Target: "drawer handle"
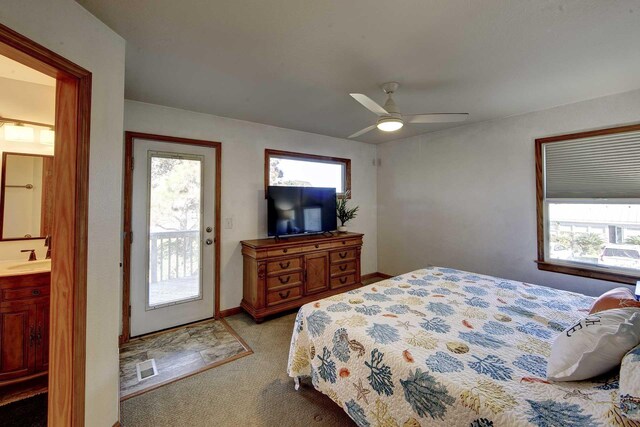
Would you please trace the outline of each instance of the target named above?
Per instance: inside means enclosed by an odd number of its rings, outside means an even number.
[[[342,272],[346,271],[346,270],[348,266],[345,263],[344,265],[340,265],[339,267],[340,271],[344,271]]]
[[[345,284],[347,282],[348,278],[347,277],[343,277],[339,279],[339,280],[341,284]]]
[[[31,294],[34,296],[39,296],[41,293],[42,292],[38,289],[34,289],[36,290],[32,290]]]
[[[36,333],[34,327],[30,328],[30,335],[29,337],[30,347],[33,347],[34,343],[36,339]]]
[[[346,241],[342,241],[342,244],[345,245],[346,243]]]
[[[315,244],[315,248],[319,248],[319,244]]]
[[[287,253],[288,251],[289,250],[285,248],[284,250],[283,248],[283,253]]]
[[[280,262],[279,265],[281,269],[287,269],[290,265],[290,261],[287,261],[286,264],[283,264],[283,262]]]
[[[282,298],[280,299],[285,299],[289,297],[291,290],[287,290],[286,293],[282,292],[278,292],[280,293],[278,295]]]
[[[286,276],[286,280],[282,278],[285,276],[279,276],[278,278],[281,284],[285,284],[289,282],[291,276]]]
[[[346,257],[348,254],[348,252],[344,251],[346,252],[341,252],[339,253],[339,257],[342,259],[346,258]]]

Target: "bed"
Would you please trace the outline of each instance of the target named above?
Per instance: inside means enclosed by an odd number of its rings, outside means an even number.
[[[618,379],[616,372],[589,381],[562,383],[546,382],[546,365],[554,337],[588,312],[594,298],[570,292],[446,268],[429,267],[305,305],[299,310],[294,327],[288,363],[288,375],[295,378],[310,377],[313,386],[343,408],[358,426],[555,426],[640,425],[622,417],[617,402]]]

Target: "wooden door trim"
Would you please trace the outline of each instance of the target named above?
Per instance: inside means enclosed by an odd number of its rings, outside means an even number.
[[[127,342],[131,339],[130,328],[130,282],[131,260],[131,235],[132,229],[131,225],[133,180],[133,170],[132,165],[134,140],[141,139],[214,148],[215,152],[215,179],[214,212],[215,217],[214,226],[214,308],[213,315],[216,319],[220,318],[220,266],[221,244],[220,240],[221,212],[221,152],[222,144],[218,142],[144,133],[131,131],[125,131],[125,148],[123,206],[124,211],[123,226],[124,235],[123,242],[123,255],[122,332],[119,339],[120,346]]]
[[[0,54],[57,79],[56,96],[54,191],[57,196],[53,212],[54,220],[52,234],[54,238],[51,280],[50,313],[50,350],[48,396],[48,426],[84,426],[85,417],[86,304],[88,187],[92,73],[54,52],[0,24]]]
[[[53,184],[52,178],[54,175],[54,165],[53,156],[43,156],[43,164],[41,184],[42,185],[41,204],[40,236],[47,236],[51,234],[53,217],[52,213],[53,209],[54,199]]]

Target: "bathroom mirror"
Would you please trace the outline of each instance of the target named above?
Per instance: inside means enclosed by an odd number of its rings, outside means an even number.
[[[4,152],[2,156],[2,162],[0,196],[0,236],[2,240],[12,240],[44,237],[51,234],[53,201],[53,156],[36,154]]]

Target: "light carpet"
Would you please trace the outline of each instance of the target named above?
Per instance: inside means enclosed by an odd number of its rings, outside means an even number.
[[[291,334],[295,318],[295,313],[269,320],[258,325],[245,313],[226,318],[230,325],[247,343],[253,350],[254,354],[162,387],[123,402],[121,408],[121,422],[126,427],[149,426],[279,426],[351,426],[355,425],[342,409],[326,396],[314,390],[308,379],[303,382],[299,391],[294,390],[293,380],[287,376],[286,369]]]

